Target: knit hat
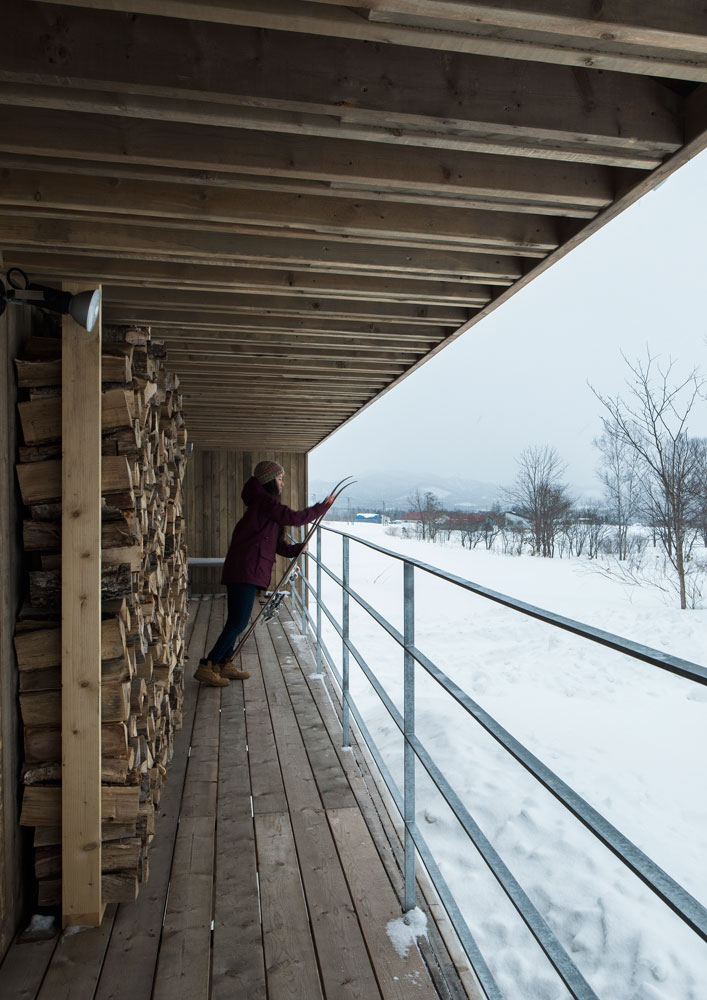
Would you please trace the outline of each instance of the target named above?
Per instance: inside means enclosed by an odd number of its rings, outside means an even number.
[[[285,473],[284,468],[276,462],[272,461],[261,461],[256,466],[253,472],[253,476],[263,485],[273,480],[278,476]]]

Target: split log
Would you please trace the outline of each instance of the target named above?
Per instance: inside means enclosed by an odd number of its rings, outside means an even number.
[[[28,506],[61,500],[61,461],[55,459],[49,461],[17,464],[16,468],[23,502]],[[132,477],[127,458],[123,456],[105,456],[102,461],[101,478],[102,494],[108,497],[115,494],[132,494]],[[130,506],[135,507],[134,498]]]
[[[149,328],[133,326],[128,327],[120,326],[103,325],[102,332],[103,350],[108,351],[115,346],[123,347],[128,346],[140,345],[144,346],[150,337]]]
[[[61,358],[55,360],[35,361],[16,359],[16,365],[18,380],[18,386],[31,389],[48,386],[61,386],[62,377]],[[130,386],[132,379],[132,370],[130,356],[113,356],[103,352],[101,378],[104,385],[109,384],[113,386]]]
[[[19,699],[22,722],[25,727],[61,726],[61,689],[26,692],[19,695]],[[128,719],[130,714],[130,681],[114,684],[101,684],[101,710],[103,723],[122,722]]]
[[[139,887],[136,872],[111,872],[102,876],[102,899],[105,904],[127,902],[132,902],[137,898]],[[61,886],[61,878],[56,879],[45,879],[38,882],[38,905],[42,907],[51,907],[60,906],[62,897]]]
[[[53,762],[61,760],[61,729],[57,727],[24,727],[24,758],[26,762],[31,763]],[[101,730],[101,739],[102,755],[111,758],[129,760],[128,747],[127,726],[123,721],[118,723],[103,723]]]
[[[101,868],[103,872],[137,871],[143,846],[141,840],[136,837],[120,839],[106,843],[102,848]],[[35,852],[35,874],[38,879],[61,878],[62,858],[60,846],[56,845],[51,845],[38,848]]]
[[[29,786],[24,789],[20,822],[20,826],[45,827],[61,827],[61,786]],[[137,821],[140,806],[138,789],[109,786],[103,786],[102,791],[102,818],[104,824],[131,824]]]
[[[61,630],[58,626],[20,632],[15,635],[14,641],[18,667],[21,671],[26,670],[34,670],[61,665]],[[105,618],[101,624],[101,652],[102,660],[108,661],[123,657],[127,660],[126,630],[124,621],[119,617]]]
[[[60,395],[17,403],[24,439],[26,445],[36,445],[59,439],[61,434],[62,404]],[[101,414],[103,431],[114,431],[128,427],[133,433],[134,407],[133,393],[122,389],[113,389],[102,393],[102,401]]]
[[[61,781],[62,773],[61,763],[57,762],[34,764],[27,762],[23,763],[23,784],[28,785],[42,785]],[[128,761],[102,756],[101,765],[101,781],[105,784],[125,785],[127,781],[129,768]]]
[[[61,570],[38,570],[29,572],[30,594],[31,605],[36,608],[59,608],[61,592]],[[101,574],[101,592],[102,598],[111,599],[129,595],[132,591],[132,575],[130,565],[126,563],[118,566],[103,566]]]

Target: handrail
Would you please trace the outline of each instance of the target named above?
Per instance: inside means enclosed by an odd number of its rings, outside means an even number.
[[[457,906],[416,823],[414,815],[414,760],[419,760],[575,1000],[597,1000],[595,994],[548,925],[483,834],[414,731],[414,670],[416,663],[603,844],[633,872],[701,938],[707,941],[707,909],[478,705],[414,644],[414,571],[419,570],[513,610],[612,649],[697,683],[707,684],[707,668],[520,601],[337,529],[324,526],[318,530],[316,555],[307,553],[316,566],[316,589],[303,573],[301,594],[292,594],[302,613],[303,633],[310,627],[316,639],[319,672],[323,655],[341,688],[344,719],[344,745],[348,745],[348,715],[353,715],[403,819],[405,834],[405,910],[415,905],[414,854],[417,848],[488,998],[498,1000],[503,997]],[[348,584],[350,540],[404,563],[404,635]],[[404,712],[400,712],[349,636],[349,601],[356,601],[404,652]],[[349,691],[348,664],[352,655],[404,738],[404,790],[401,794]],[[321,530],[343,538],[343,574],[341,578],[324,564],[321,554]],[[342,641],[342,670],[341,674],[322,639],[322,612]],[[322,600],[322,573],[332,580],[342,592],[342,624]],[[316,621],[307,608],[307,593],[316,601]]]
[[[707,668],[671,655],[548,611],[484,587],[433,566],[412,558],[406,557],[368,541],[335,529],[323,526],[323,530],[345,537],[350,537],[360,544],[422,570],[436,577],[524,614],[627,654],[650,664],[707,685]]]

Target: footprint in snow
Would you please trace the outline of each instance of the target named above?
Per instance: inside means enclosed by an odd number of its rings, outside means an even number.
[[[687,700],[698,702],[707,702],[707,688],[702,688],[702,687],[687,695]]]

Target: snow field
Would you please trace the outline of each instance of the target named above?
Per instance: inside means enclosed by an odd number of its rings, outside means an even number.
[[[707,799],[703,765],[707,755],[707,689],[507,609],[416,570],[415,575],[416,645],[473,699],[702,903],[707,905]],[[707,994],[707,946],[519,765],[418,666],[416,673],[416,733],[464,804],[601,1000],[704,1000]],[[351,534],[534,604],[696,662],[704,660],[707,612],[676,610],[657,591],[631,588],[593,572],[587,560],[543,560],[390,537],[381,525],[344,526]],[[564,1000],[569,994],[436,789],[418,763],[416,810],[418,823],[502,991],[507,1000]],[[402,564],[351,541],[351,586],[402,632]],[[402,651],[368,614],[351,601],[351,639],[402,713]],[[351,692],[397,784],[402,789],[402,741],[398,728],[351,657]],[[341,576],[341,537],[323,532],[324,561]],[[341,620],[341,592],[324,576],[324,601]],[[324,640],[340,668],[340,640],[325,618]]]

